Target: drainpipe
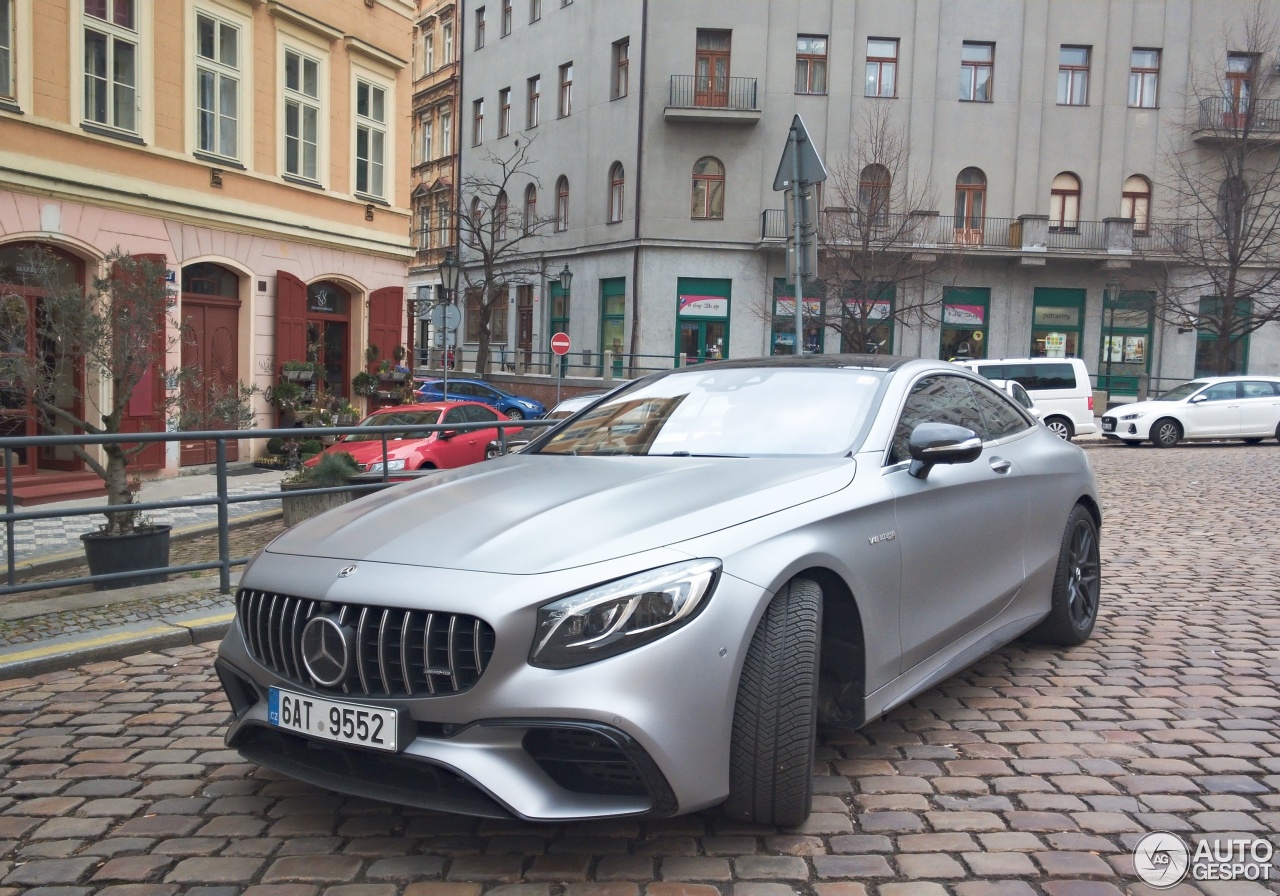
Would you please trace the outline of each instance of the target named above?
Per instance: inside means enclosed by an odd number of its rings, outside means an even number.
[[[632,287],[632,316],[631,320],[629,377],[634,378],[636,374],[635,368],[639,342],[640,320],[640,274],[642,194],[643,170],[643,152],[645,129],[646,65],[647,53],[647,28],[649,9],[649,0],[643,0],[642,5],[641,43],[640,52],[638,118],[636,164],[636,183]]]

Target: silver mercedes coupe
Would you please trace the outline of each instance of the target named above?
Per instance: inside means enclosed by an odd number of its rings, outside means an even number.
[[[234,713],[226,741],[250,761],[335,791],[452,812],[539,821],[676,815],[719,805],[735,819],[781,826],[797,825],[810,813],[816,725],[860,727],[1020,635],[1067,646],[1089,638],[1099,610],[1099,499],[1085,451],[1054,436],[1001,390],[954,364],[896,357],[839,355],[717,362],[650,376],[616,390],[536,439],[523,452],[404,484],[328,512],[281,535],[251,562],[239,583],[234,621],[215,663]]]

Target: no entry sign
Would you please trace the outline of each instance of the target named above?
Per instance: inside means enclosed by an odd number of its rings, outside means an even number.
[[[552,351],[557,355],[561,356],[565,355],[570,351],[571,343],[569,334],[561,332],[553,335],[550,343]]]

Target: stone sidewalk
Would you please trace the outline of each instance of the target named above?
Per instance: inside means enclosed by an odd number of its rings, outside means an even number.
[[[1262,836],[1280,842],[1280,512],[1280,447],[1201,444],[1168,451],[1103,447],[1090,451],[1104,497],[1103,615],[1092,640],[1072,650],[1013,643],[861,730],[820,732],[814,815],[796,830],[734,824],[713,810],[677,819],[550,825],[468,819],[338,796],[253,767],[222,745],[228,710],[211,669],[214,644],[196,643],[0,682],[0,896],[689,896],[1147,896],[1156,892],[1135,881],[1131,849],[1146,832],[1165,829],[1190,840]],[[1241,896],[1279,892],[1280,868],[1269,883],[1185,881],[1169,893]]]

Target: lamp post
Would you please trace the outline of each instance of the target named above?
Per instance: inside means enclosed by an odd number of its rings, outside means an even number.
[[[460,272],[460,264],[451,250],[446,252],[445,259],[439,264],[439,272],[443,301],[450,305],[454,304]],[[450,343],[450,336],[447,312],[445,316],[444,336],[443,391],[444,400],[448,400],[447,390],[448,386]]]
[[[1108,403],[1110,402],[1112,387],[1112,367],[1114,351],[1114,323],[1115,307],[1118,300],[1119,281],[1112,277],[1107,283],[1104,295],[1104,303],[1108,311],[1108,320],[1106,346],[1105,348]]]
[[[563,314],[558,316],[565,320],[566,328],[569,314],[570,289],[573,276],[567,262],[557,276],[551,279],[559,284],[562,290],[563,310]],[[566,363],[565,356],[561,356],[561,372],[563,375],[563,369]]]

